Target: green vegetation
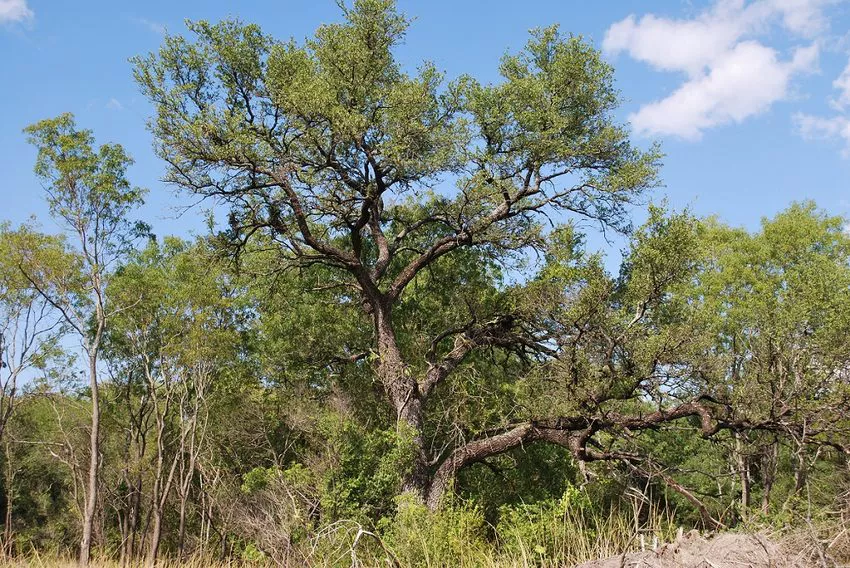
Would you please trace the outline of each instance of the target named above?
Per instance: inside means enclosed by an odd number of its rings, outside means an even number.
[[[807,203],[792,204],[753,233],[652,205],[646,222],[634,228],[629,215],[658,183],[659,151],[637,149],[614,117],[619,101],[611,69],[589,43],[551,28],[535,31],[522,51],[503,57],[500,82],[485,85],[468,75],[449,82],[427,62],[410,75],[393,55],[409,24],[390,0],[357,0],[341,24],[323,26],[306,42],[281,42],[237,21],[189,23],[190,36],[167,36],[159,52],[133,61],[135,77],[156,111],[149,124],[171,183],[228,209],[224,228],[196,238],[156,237],[131,215],[145,194],[125,178],[130,159],[119,145],[100,145],[68,115],[34,124],[25,131],[39,152],[35,169],[63,235],[45,235],[38,226],[0,226],[0,350],[3,543],[9,561],[42,565],[78,555],[78,563],[231,563],[292,566],[562,566],[672,539],[678,530],[762,527],[824,531],[822,556],[838,555],[848,529],[840,525],[850,470],[850,246],[844,220]],[[620,271],[610,275],[601,253],[586,249],[584,230],[590,225],[628,235]]]

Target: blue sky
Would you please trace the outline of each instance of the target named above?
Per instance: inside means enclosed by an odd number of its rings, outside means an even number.
[[[564,31],[589,37],[615,67],[617,83],[625,99],[620,118],[633,124],[635,140],[643,145],[659,140],[666,155],[662,175],[664,185],[653,198],[666,197],[675,208],[690,207],[699,214],[716,214],[728,223],[756,229],[762,216],[771,216],[795,200],[812,199],[831,213],[850,216],[850,2],[835,0],[606,1],[593,3],[561,0],[491,1],[399,0],[400,9],[416,19],[398,56],[411,68],[424,59],[432,60],[451,77],[467,72],[483,80],[495,80],[499,56],[524,45],[530,28],[558,23]],[[19,223],[36,213],[45,229],[50,230],[40,186],[32,174],[34,155],[20,131],[34,121],[68,111],[75,113],[79,126],[93,129],[99,141],[121,142],[137,160],[130,173],[134,183],[150,189],[148,203],[139,215],[152,222],[158,234],[203,232],[200,211],[194,210],[178,218],[174,207],[190,202],[159,182],[164,168],[153,154],[145,122],[152,112],[133,82],[128,58],[157,49],[165,32],[183,33],[185,18],[216,20],[230,16],[261,24],[265,31],[280,38],[305,38],[320,24],[340,19],[339,11],[332,0],[204,1],[151,0],[143,3],[85,0],[0,0],[0,219]]]

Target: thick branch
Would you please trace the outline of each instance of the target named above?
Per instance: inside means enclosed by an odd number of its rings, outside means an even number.
[[[497,346],[513,349],[526,349],[537,352],[551,353],[550,349],[531,338],[522,335],[514,331],[516,320],[512,315],[502,315],[484,324],[476,326],[473,322],[459,328],[450,330],[438,336],[432,343],[426,357],[429,367],[420,389],[425,397],[438,385],[443,381],[475,350],[482,347]],[[453,335],[455,336],[453,348],[438,361],[437,351],[441,342]]]
[[[741,420],[729,419],[722,415],[727,411],[726,407],[718,407],[710,397],[703,396],[669,409],[662,409],[643,415],[625,415],[617,413],[608,413],[595,417],[577,416],[532,420],[509,426],[502,431],[463,444],[450,453],[436,469],[428,497],[428,506],[436,506],[458,470],[469,465],[528,443],[544,441],[566,447],[577,460],[584,462],[606,460],[640,460],[641,456],[619,452],[602,452],[587,448],[588,443],[595,433],[606,430],[629,430],[634,431],[659,429],[663,424],[689,417],[698,417],[703,437],[710,437],[722,430],[778,430],[787,426],[766,422],[752,423]]]

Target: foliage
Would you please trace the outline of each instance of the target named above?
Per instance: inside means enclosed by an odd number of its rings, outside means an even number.
[[[189,36],[166,36],[159,52],[134,59],[134,76],[155,110],[150,126],[170,183],[225,208],[224,230],[190,239],[150,235],[146,225],[128,221],[145,193],[126,179],[131,159],[117,143],[100,145],[67,114],[32,125],[25,132],[38,151],[35,170],[62,235],[0,224],[0,429],[5,551],[37,563],[40,554],[69,556],[93,543],[95,556],[127,566],[139,561],[294,566],[560,566],[636,548],[642,540],[670,540],[676,527],[845,530],[831,508],[850,482],[850,241],[844,220],[807,203],[792,204],[753,232],[650,204],[646,222],[634,228],[629,213],[658,182],[659,151],[633,146],[627,127],[615,121],[620,99],[611,68],[589,42],[551,27],[532,31],[526,46],[501,58],[499,81],[485,84],[470,75],[450,79],[428,62],[414,69],[396,57],[410,22],[390,0],[358,0],[305,41],[280,41],[241,21],[189,22]],[[603,252],[588,249],[588,226],[619,231],[628,239],[616,272]]]

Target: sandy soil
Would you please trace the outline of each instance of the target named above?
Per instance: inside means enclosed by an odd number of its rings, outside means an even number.
[[[615,557],[588,562],[580,565],[579,568],[677,568],[681,567],[698,568],[775,568],[808,567],[817,565],[802,559],[795,552],[775,543],[763,535],[728,533],[718,535],[711,538],[704,538],[696,531],[692,531],[672,543],[662,545],[653,551],[635,552]]]

